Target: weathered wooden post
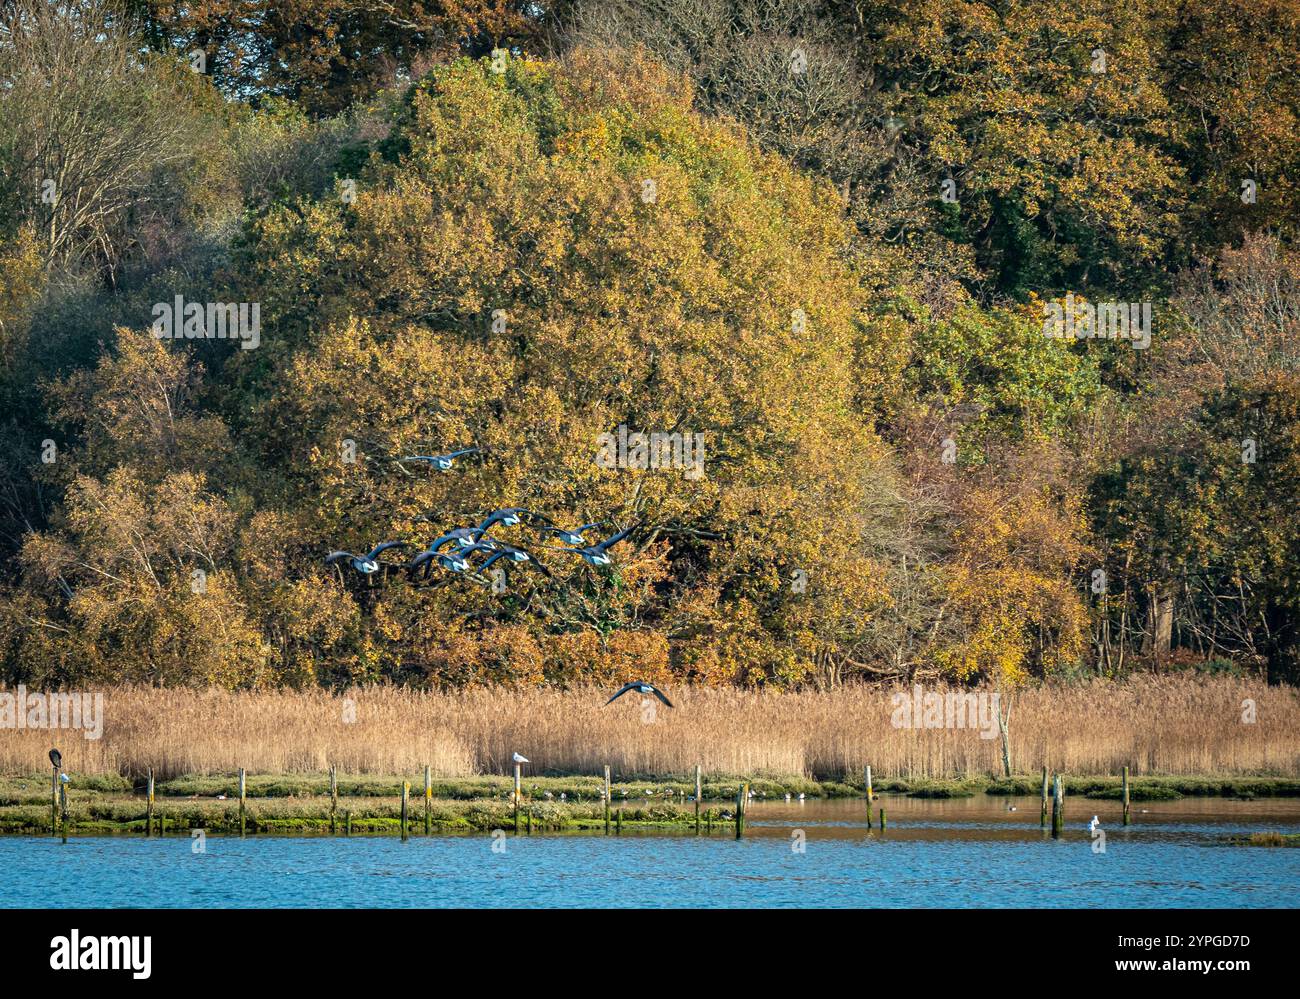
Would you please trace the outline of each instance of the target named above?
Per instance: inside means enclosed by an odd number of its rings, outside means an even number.
[[[152,835],[152,827],[155,787],[154,777],[150,766],[147,771],[147,791],[146,814],[146,828],[145,833],[147,837]]]
[[[1122,793],[1123,815],[1122,824],[1126,826],[1130,824],[1130,785],[1129,781],[1130,773],[1130,769],[1127,765],[1123,767],[1122,776]]]
[[[886,825],[887,821],[886,816],[886,811],[884,807],[881,807],[879,811],[879,827],[882,834],[886,829]]]
[[[352,820],[351,811],[347,810],[345,813],[345,834],[350,837],[352,833]]]
[[[410,782],[403,780],[401,802],[401,839],[406,842],[408,835],[408,814]]]
[[[610,834],[611,816],[611,770],[609,765],[604,765],[604,812],[605,832],[606,836]]]
[[[1054,784],[1052,814],[1052,838],[1059,838],[1063,830],[1064,820],[1064,796],[1061,775],[1057,773],[1054,779]]]
[[[63,844],[67,842],[69,814],[66,788],[66,784],[60,783],[59,790],[61,813],[61,824],[62,838]]]
[[[424,831],[426,835],[430,833],[431,829],[431,809],[432,793],[431,766],[425,765],[424,772],[425,808],[424,825]]]
[[[1042,769],[1040,806],[1040,828],[1047,828],[1048,790],[1049,786],[1048,779],[1048,768],[1044,765]]]
[[[240,767],[238,778],[239,811],[240,819],[240,828],[241,836],[245,835],[246,827],[246,770]]]
[[[742,838],[744,828],[745,810],[748,794],[748,783],[742,783],[738,789],[736,805],[736,828],[735,833],[736,839]]]
[[[514,789],[513,793],[514,801],[514,832],[518,835],[519,829],[519,810],[521,795],[521,764],[515,762],[514,771]]]
[[[533,826],[533,815],[531,803],[529,807],[526,811],[526,831],[527,835],[531,835]]]
[[[700,816],[702,792],[702,778],[701,765],[697,764],[695,768],[695,831],[698,836],[700,833]]]
[[[330,822],[331,834],[336,834],[336,817],[338,800],[337,785],[337,767],[332,765],[330,768],[330,791],[331,801]]]
[[[60,768],[53,765],[52,772],[51,799],[50,814],[51,836],[55,835],[57,831],[57,812],[59,796],[59,776]]]
[[[620,806],[616,813],[616,834],[621,836],[623,820],[623,810]]]

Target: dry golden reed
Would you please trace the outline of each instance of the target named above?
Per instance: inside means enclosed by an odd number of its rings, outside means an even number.
[[[50,745],[58,745],[73,772],[139,774],[148,766],[161,777],[229,772],[243,766],[251,772],[321,772],[333,763],[345,772],[383,774],[418,773],[427,763],[439,777],[508,773],[516,750],[532,760],[532,773],[599,773],[606,763],[623,776],[686,775],[698,763],[712,774],[857,775],[866,763],[882,778],[998,774],[1002,767],[1000,738],[984,739],[973,729],[904,729],[891,725],[893,688],[860,686],[825,692],[770,692],[684,687],[670,691],[677,708],[657,707],[652,721],[644,721],[640,696],[633,693],[606,707],[604,689],[475,689],[452,692],[426,692],[390,687],[363,688],[336,695],[319,691],[239,692],[118,686],[105,691],[103,738],[86,741],[78,731],[0,730],[0,772],[12,774],[42,771]],[[1011,718],[1013,769],[1030,774],[1043,765],[1078,775],[1115,774],[1127,763],[1135,774],[1300,776],[1300,691],[1251,680],[1180,675],[1035,687],[1017,694]],[[1242,703],[1255,701],[1257,722],[1243,723]]]

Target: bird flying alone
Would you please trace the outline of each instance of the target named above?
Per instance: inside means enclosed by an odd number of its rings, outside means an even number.
[[[653,695],[670,708],[674,707],[667,697],[654,685],[643,681],[634,681],[626,684],[615,693],[606,703],[607,705],[626,693],[634,690],[644,695],[649,694]]]
[[[480,448],[472,447],[445,454],[433,455],[410,455],[403,457],[400,461],[409,462],[425,462],[437,470],[445,472],[450,470],[455,459],[462,456],[478,452]]]
[[[360,573],[368,575],[378,571],[380,564],[377,560],[379,555],[388,550],[394,548],[407,546],[407,542],[395,541],[381,543],[366,555],[358,555],[344,551],[333,551],[326,557],[325,562],[332,565],[345,561]]]

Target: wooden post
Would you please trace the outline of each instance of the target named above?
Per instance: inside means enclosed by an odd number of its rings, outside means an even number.
[[[336,816],[338,799],[337,786],[337,770],[336,766],[330,766],[330,789],[331,803],[330,822],[331,834],[336,834]]]
[[[401,837],[404,842],[408,838],[408,814],[410,782],[405,780],[402,787],[401,808]]]
[[[879,811],[879,827],[882,834],[886,829],[886,811],[882,806]]]
[[[874,797],[871,766],[866,766],[864,770],[864,781],[865,795],[867,807],[867,828],[871,829],[871,805]]]
[[[155,785],[151,766],[147,771],[147,792],[146,815],[146,828],[145,832],[146,836],[152,835],[152,827]]]
[[[610,835],[611,795],[611,770],[609,765],[604,765],[604,808],[605,830],[606,835]]]
[[[514,832],[518,835],[519,829],[519,808],[521,796],[521,764],[516,763],[514,767],[514,789],[513,793],[514,801]]]
[[[52,774],[51,797],[50,814],[51,836],[55,835],[57,830],[57,816],[59,784],[59,767],[52,767]]]
[[[533,813],[530,805],[526,812],[526,834],[531,836],[533,823]]]
[[[616,813],[616,833],[621,836],[623,817],[623,810],[620,806]]]
[[[1130,785],[1129,780],[1130,774],[1130,770],[1129,766],[1124,766],[1122,773],[1122,793],[1123,815],[1122,824],[1126,826],[1130,824]]]
[[[351,811],[347,810],[345,813],[345,834],[350,837],[352,833],[352,820]]]
[[[1061,777],[1059,773],[1055,775],[1052,812],[1052,838],[1059,838],[1063,830],[1064,820],[1064,795]]]
[[[431,830],[431,810],[432,792],[431,769],[427,764],[424,769],[425,795],[425,811],[424,830],[427,836]]]
[[[59,791],[61,811],[61,821],[62,839],[65,844],[67,840],[69,811],[67,801],[66,784],[61,783],[59,787]]]
[[[702,780],[701,765],[697,764],[695,768],[695,831],[698,836],[700,833],[700,816],[702,792]]]
[[[742,783],[738,790],[736,808],[736,828],[735,835],[737,839],[742,838],[744,826],[745,810],[748,794],[748,783]]]
[[[240,767],[239,774],[239,803],[241,836],[245,835],[246,805],[246,770]]]
[[[1040,828],[1047,828],[1047,820],[1048,798],[1049,794],[1048,773],[1047,767],[1043,765],[1042,772],[1040,810]]]

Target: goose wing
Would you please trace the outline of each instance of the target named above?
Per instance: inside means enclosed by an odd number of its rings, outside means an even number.
[[[606,703],[607,704],[611,703],[618,698],[629,691],[635,689],[640,685],[639,681],[634,681],[626,684],[615,693]]]
[[[631,526],[624,529],[607,539],[592,547],[596,550],[602,553],[625,538],[633,531],[634,527]]]

